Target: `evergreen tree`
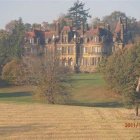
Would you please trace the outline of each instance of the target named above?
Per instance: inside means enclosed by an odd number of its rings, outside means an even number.
[[[76,28],[79,28],[82,22],[82,24],[85,24],[87,22],[87,18],[91,17],[89,14],[89,9],[84,10],[86,9],[84,9],[85,3],[81,2],[78,0],[77,0],[71,8],[70,8],[68,12],[68,16],[73,20],[73,23]]]
[[[22,51],[24,40],[25,30],[24,25],[21,18],[18,18],[20,19],[16,22],[15,27],[12,31],[12,34],[10,36],[10,46],[12,49],[11,53],[12,57],[15,57],[20,58],[22,55]]]
[[[24,36],[25,34],[24,25],[21,18],[20,19],[14,22],[14,25],[13,24],[13,22],[11,22],[9,23],[7,29],[9,26],[10,29],[6,31],[5,30],[1,30],[0,33],[0,74],[3,67],[7,62],[11,61],[11,59],[16,58],[21,58],[22,54],[22,50],[23,46],[22,48],[24,41]],[[11,23],[12,25],[9,24]],[[10,28],[11,27],[13,28]]]

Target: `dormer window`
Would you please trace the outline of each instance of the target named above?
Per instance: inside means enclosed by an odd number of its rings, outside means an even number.
[[[52,39],[55,40],[55,35],[53,35]]]
[[[30,38],[30,44],[34,44],[34,38]]]
[[[95,39],[95,42],[97,42],[97,37],[93,38]]]
[[[64,38],[66,44],[67,40],[67,37],[66,36]]]
[[[74,39],[76,39],[76,34],[74,34]]]
[[[32,44],[32,39],[30,37],[30,44]]]
[[[48,38],[46,38],[45,43],[48,44]]]

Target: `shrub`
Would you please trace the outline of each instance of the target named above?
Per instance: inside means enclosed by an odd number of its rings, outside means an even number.
[[[20,60],[14,59],[12,60],[5,65],[2,70],[2,79],[8,81],[10,84],[19,85],[27,84],[27,76],[26,65]]]

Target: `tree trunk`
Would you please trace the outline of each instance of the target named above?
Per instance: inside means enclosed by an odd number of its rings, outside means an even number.
[[[138,112],[139,106],[137,102],[135,109],[136,116],[138,116],[139,113]]]

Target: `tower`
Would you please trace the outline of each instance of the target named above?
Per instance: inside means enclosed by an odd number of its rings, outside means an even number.
[[[121,23],[121,29],[120,34],[120,38],[123,44],[125,42],[124,39],[124,25],[125,24]]]

